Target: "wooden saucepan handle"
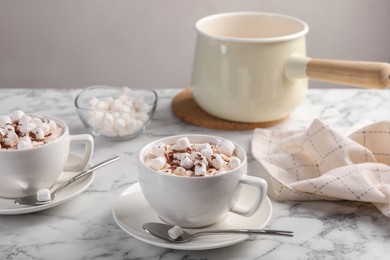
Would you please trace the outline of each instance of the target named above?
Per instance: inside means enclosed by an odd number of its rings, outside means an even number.
[[[367,62],[347,61],[337,60],[315,59],[310,59],[306,65],[306,76],[311,79],[335,83],[352,86],[369,88],[380,89],[384,89],[390,87],[390,63],[372,62]]]

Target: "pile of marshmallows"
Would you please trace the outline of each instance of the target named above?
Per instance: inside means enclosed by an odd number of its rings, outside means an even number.
[[[86,119],[87,123],[97,132],[103,135],[111,137],[129,135],[135,133],[141,129],[143,125],[149,118],[149,112],[151,108],[149,104],[142,100],[135,100],[132,89],[123,86],[122,93],[117,97],[108,97],[103,99],[99,99],[95,97],[91,98],[88,102],[89,106],[94,111],[89,112]]]
[[[62,134],[63,130],[60,126],[59,128],[54,120],[47,119],[43,119],[36,117],[32,117],[19,110],[17,110],[8,115],[0,116],[0,149],[17,149],[19,150],[26,149],[41,145],[46,143]]]
[[[235,154],[235,144],[229,141],[223,141],[219,144],[201,143],[197,143],[191,144],[187,137],[182,137],[177,140],[175,144],[170,144],[158,143],[152,147],[150,155],[149,153],[145,160],[146,165],[152,169],[166,173],[181,176],[210,176],[237,168],[241,164],[241,160]]]

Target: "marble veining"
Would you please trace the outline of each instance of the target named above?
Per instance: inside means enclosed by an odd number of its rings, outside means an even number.
[[[219,249],[199,251],[172,250],[149,245],[130,236],[117,225],[112,216],[112,207],[115,200],[130,184],[137,182],[137,156],[142,146],[160,137],[176,134],[195,133],[206,133],[231,139],[242,145],[248,153],[249,169],[250,174],[262,176],[257,163],[249,152],[252,131],[223,131],[201,128],[184,123],[173,116],[170,107],[171,98],[180,90],[176,89],[158,89],[159,100],[155,116],[149,128],[138,138],[123,142],[110,142],[102,140],[95,140],[94,163],[98,162],[114,155],[121,155],[121,161],[97,171],[93,184],[84,192],[74,199],[57,207],[35,213],[22,215],[0,216],[0,259],[193,259],[388,259],[390,252],[390,219],[384,216],[369,203],[341,201],[279,202],[272,200],[273,214],[267,228],[294,230],[295,234],[294,238],[268,237],[257,237],[235,245]],[[302,129],[307,127],[314,118],[319,118],[342,132],[348,132],[351,127],[366,122],[390,119],[390,92],[358,89],[311,89],[303,103],[282,123],[273,128],[278,129]],[[80,89],[0,89],[0,114],[5,114],[17,109],[60,117],[68,124],[71,134],[87,133],[78,117],[73,102]]]

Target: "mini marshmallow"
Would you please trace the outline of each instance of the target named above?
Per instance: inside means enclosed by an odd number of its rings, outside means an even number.
[[[126,125],[126,121],[121,118],[116,118],[114,122],[114,128],[118,130],[120,130],[125,129],[127,124]]]
[[[107,102],[103,101],[99,101],[96,105],[96,106],[95,108],[99,110],[108,110],[109,108],[109,104]]]
[[[220,154],[214,154],[211,158],[211,164],[214,168],[219,169],[222,167],[224,161],[223,160]]]
[[[197,160],[203,160],[201,159],[205,158],[202,153],[198,152],[192,152],[190,156],[190,159],[194,161]]]
[[[202,143],[198,144],[194,144],[195,147],[197,151],[201,151],[205,149],[210,149],[211,151],[211,145],[208,143]]]
[[[210,158],[213,154],[213,152],[211,148],[209,149],[205,148],[207,149],[203,149],[201,152],[201,153],[206,159],[210,159]]]
[[[130,88],[126,86],[125,85],[122,89],[122,93],[126,96],[131,96],[133,92],[134,91]]]
[[[205,176],[207,172],[207,168],[205,164],[201,163],[197,163],[196,165],[195,163],[195,167],[194,171],[196,176]]]
[[[189,157],[190,159],[190,154],[188,153],[175,153],[174,156],[175,159],[182,160],[186,157]]]
[[[183,158],[180,162],[180,166],[185,167],[183,168],[188,169],[192,168],[193,164],[193,161],[189,158],[187,156]]]
[[[166,159],[165,156],[161,156],[154,158],[151,160],[150,161],[150,167],[155,170],[159,170],[163,168],[164,167],[166,163]]]
[[[31,123],[38,127],[39,126],[42,124],[42,120],[39,118],[35,117],[31,119],[30,123]]]
[[[42,129],[44,133],[45,137],[46,136],[50,133],[50,127],[48,123],[43,123],[40,125],[40,129]]]
[[[119,99],[114,99],[112,105],[111,104],[111,109],[115,111],[121,111],[123,106],[122,101]]]
[[[96,106],[99,101],[96,97],[92,97],[88,102],[89,106],[93,108]]]
[[[149,110],[149,105],[145,102],[141,100],[135,100],[134,103],[133,103],[136,110],[137,111],[144,112]]]
[[[4,137],[6,145],[11,145],[15,144],[18,140],[19,139],[17,134],[15,132],[11,131],[9,132],[8,132],[5,138]]]
[[[30,123],[26,123],[28,124],[24,124],[20,125],[20,127],[18,129],[21,133],[26,134],[35,128],[35,125]]]
[[[14,126],[10,124],[6,124],[3,129],[4,129],[4,131],[8,132],[13,131],[11,132],[15,132],[15,130]]]
[[[180,236],[184,234],[184,233],[183,229],[179,226],[178,227],[177,225],[172,228],[168,230],[168,233],[169,237],[175,240],[180,237]]]
[[[32,118],[29,116],[25,114],[23,114],[20,119],[18,124],[25,126],[27,126],[27,125],[31,120]]]
[[[233,154],[235,147],[234,143],[233,143],[230,141],[223,141],[221,144],[219,149],[220,153],[222,153],[228,156],[231,156]]]
[[[45,201],[49,201],[51,198],[50,190],[48,189],[40,189],[39,191],[38,189],[37,196],[37,200],[41,202]]]
[[[191,170],[186,170],[185,175],[188,176],[193,176],[194,174],[195,173]]]
[[[49,120],[49,124],[51,131],[57,128],[57,125],[55,121],[53,120]]]
[[[148,120],[149,118],[148,114],[144,112],[138,112],[136,113],[135,114],[135,118],[139,120],[144,122]]]
[[[11,117],[7,116],[0,116],[0,127],[3,127],[7,124],[11,124],[12,122]]]
[[[108,112],[105,112],[104,114],[103,121],[105,125],[105,126],[109,126],[112,127],[114,122],[114,118],[112,114]]]
[[[176,143],[179,147],[179,149],[185,149],[191,147],[191,144],[188,138],[186,137],[182,137],[178,139],[177,139]]]
[[[152,146],[152,153],[156,156],[162,156],[164,155],[166,150],[165,149],[165,144],[161,142]]]
[[[20,140],[17,145],[17,149],[20,150],[28,149],[33,147],[33,145],[31,141],[30,142],[26,141]]]
[[[173,172],[174,174],[179,175],[185,175],[187,170],[185,168],[181,167],[178,167],[174,169]]]
[[[44,131],[40,128],[36,128],[32,130],[31,129],[30,136],[32,132],[33,135],[33,139],[39,140],[43,140],[45,136]]]
[[[230,161],[230,163],[229,161],[231,169],[234,169],[238,167],[241,163],[241,161],[238,157],[234,156],[233,156]]]
[[[20,119],[24,114],[24,112],[20,110],[15,110],[17,111],[13,111],[11,114],[11,117],[12,123],[15,123],[19,121]]]

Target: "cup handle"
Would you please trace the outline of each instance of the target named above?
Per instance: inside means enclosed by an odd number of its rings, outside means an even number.
[[[92,136],[87,134],[82,134],[78,135],[71,135],[70,138],[70,144],[75,143],[84,144],[84,152],[83,154],[80,162],[76,164],[66,165],[64,169],[64,171],[73,171],[71,172],[77,171],[81,171],[85,169],[88,165],[91,159],[94,147],[94,141]]]
[[[266,181],[264,179],[257,177],[252,176],[244,175],[241,179],[239,183],[241,183],[255,187],[257,191],[255,198],[255,200],[251,207],[247,208],[239,205],[235,205],[230,211],[237,214],[248,217],[252,216],[259,208],[262,203],[266,197],[267,191],[268,186]]]

